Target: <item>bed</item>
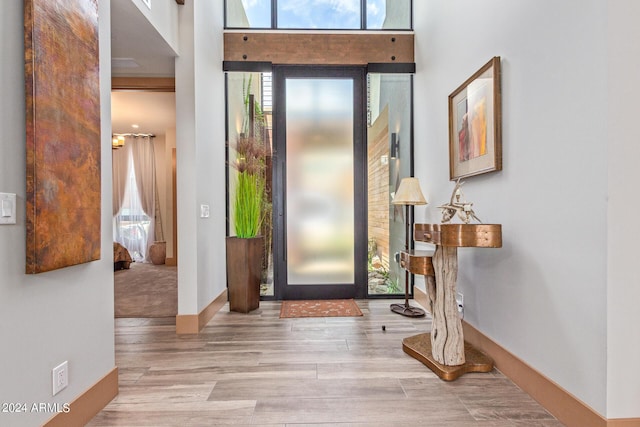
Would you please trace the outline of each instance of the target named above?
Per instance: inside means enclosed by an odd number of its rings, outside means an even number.
[[[119,243],[115,242],[113,243],[114,261],[114,271],[124,269],[130,269],[130,263],[133,261],[127,249]]]

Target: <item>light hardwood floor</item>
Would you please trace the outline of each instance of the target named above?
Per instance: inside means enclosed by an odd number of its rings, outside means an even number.
[[[365,316],[354,318],[279,319],[280,302],[261,302],[259,309],[249,314],[229,313],[227,304],[197,336],[176,336],[174,319],[116,319],[116,361],[120,374],[120,394],[88,425],[93,426],[210,426],[215,425],[312,426],[398,426],[479,427],[557,427],[563,425],[497,370],[483,374],[468,374],[453,382],[443,382],[426,367],[402,351],[402,338],[429,331],[430,319],[408,319],[389,311],[390,300],[357,301]]]

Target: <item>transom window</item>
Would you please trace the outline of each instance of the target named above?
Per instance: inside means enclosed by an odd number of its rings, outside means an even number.
[[[225,28],[280,29],[357,30],[412,30],[412,0],[225,0]]]

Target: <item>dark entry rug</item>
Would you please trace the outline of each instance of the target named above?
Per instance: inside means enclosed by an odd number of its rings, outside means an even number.
[[[280,318],[293,318],[316,317],[355,317],[363,315],[356,302],[352,299],[344,300],[317,300],[283,301],[280,313]]]

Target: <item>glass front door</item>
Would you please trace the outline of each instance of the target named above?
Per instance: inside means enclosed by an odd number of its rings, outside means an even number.
[[[364,135],[364,70],[357,68],[335,68],[277,67],[274,71],[274,81],[276,112],[274,135],[275,140],[274,199],[274,277],[276,298],[283,299],[363,298],[366,294],[366,179],[365,175],[366,151]]]

